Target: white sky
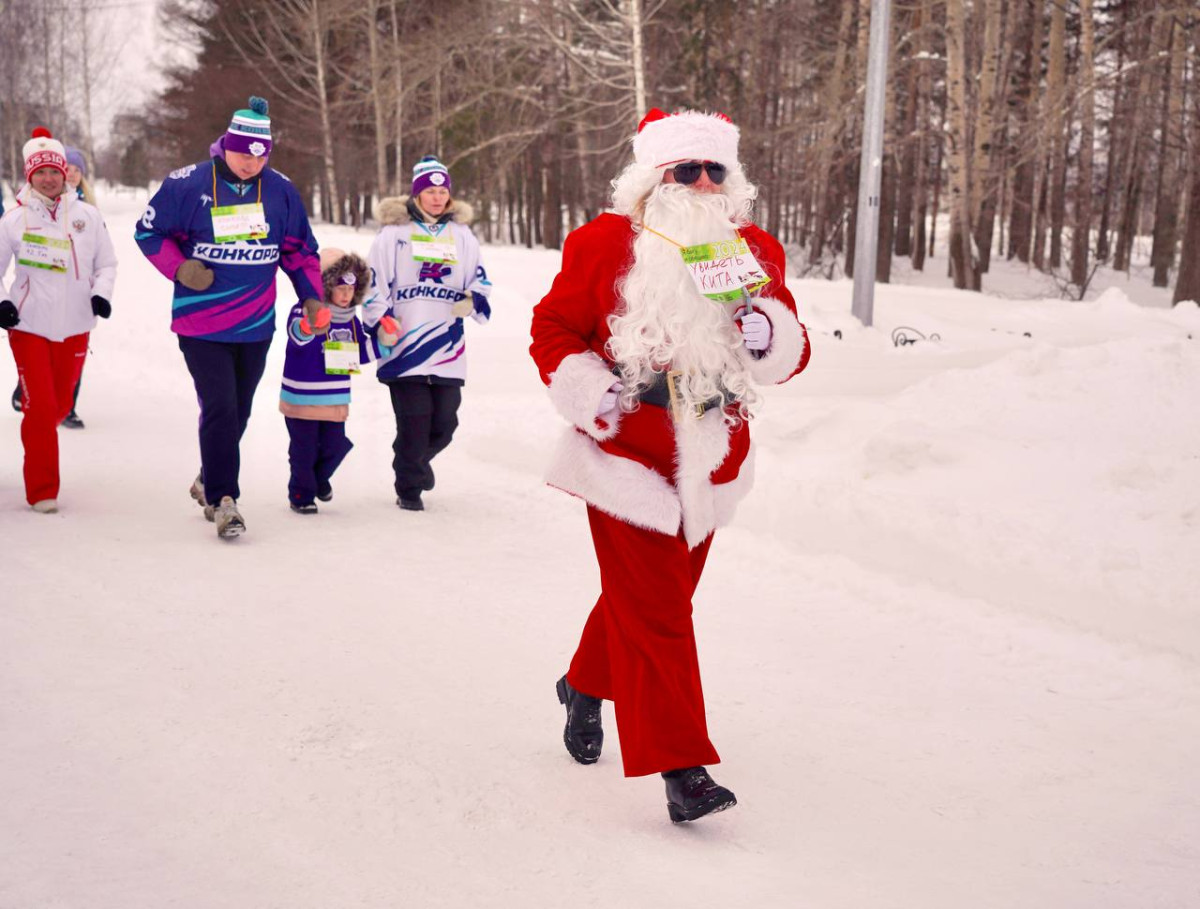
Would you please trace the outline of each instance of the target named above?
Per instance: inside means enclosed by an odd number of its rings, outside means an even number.
[[[105,145],[112,118],[123,111],[139,108],[162,83],[162,72],[169,58],[179,52],[165,44],[158,20],[158,0],[116,0],[102,6],[95,15],[95,26],[89,21],[89,30],[93,35],[93,52],[98,48],[111,62],[111,70],[105,72],[102,67],[96,67],[102,78],[98,79],[93,100],[93,121],[98,145]]]

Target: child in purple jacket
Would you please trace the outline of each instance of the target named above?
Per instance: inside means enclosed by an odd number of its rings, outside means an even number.
[[[371,283],[368,265],[358,256],[335,249],[322,249],[320,258],[326,306],[318,309],[310,321],[302,303],[293,307],[288,320],[288,338],[280,401],[290,437],[289,455],[291,470],[288,493],[291,510],[301,514],[315,514],[319,510],[314,499],[326,502],[332,499],[331,477],[353,446],[344,432],[349,410],[351,375],[360,371],[360,365],[385,356],[399,341],[399,327],[394,319],[381,320],[375,336],[365,331],[355,310]]]

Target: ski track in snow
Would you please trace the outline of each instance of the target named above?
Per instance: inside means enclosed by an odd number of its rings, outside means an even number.
[[[1200,894],[1200,624],[1196,613],[1200,532],[1200,309],[1140,309],[1115,290],[1090,303],[1022,302],[920,287],[878,287],[874,330],[849,318],[849,282],[794,284],[816,350],[808,373],[769,393],[756,433],[757,487],[716,541],[695,605],[711,732],[724,761],[713,774],[738,794],[738,808],[689,826],[669,824],[659,778],[623,779],[611,704],[604,758],[594,767],[575,765],[561,747],[562,710],[553,693],[599,585],[581,502],[542,486],[541,466],[561,427],[527,354],[529,312],[558,270],[558,252],[486,248],[496,293],[490,326],[467,325],[469,374],[456,442],[437,460],[438,482],[424,514],[400,513],[390,489],[392,418],[387,396],[369,372],[355,379],[348,434],[356,444],[316,518],[286,508],[287,432],[276,405],[284,344],[277,338],[243,446],[244,538],[222,544],[186,494],[198,462],[194,392],[169,326],[169,284],[136,252],[131,229],[145,198],[125,193],[104,200],[121,263],[112,319],[95,330],[79,406],[84,432],[60,431],[64,483],[59,516],[33,515],[23,503],[18,416],[0,414],[0,532],[7,560],[0,581],[0,909],[682,906],[814,907],[818,909],[1195,908]],[[320,225],[319,240],[366,254],[373,234]],[[943,339],[894,349],[889,334],[905,324]],[[282,280],[279,310],[295,298]]]

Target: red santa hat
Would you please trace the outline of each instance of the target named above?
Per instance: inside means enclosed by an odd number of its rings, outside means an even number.
[[[54,139],[50,131],[42,126],[33,130],[31,139],[24,144],[23,151],[25,175],[27,180],[39,168],[50,167],[59,170],[65,177],[67,168],[66,152],[62,143]]]
[[[633,144],[634,156],[637,163],[654,167],[663,167],[689,160],[711,161],[721,163],[732,169],[738,166],[739,128],[724,114],[684,110],[668,115],[657,107],[648,112],[639,125]]]

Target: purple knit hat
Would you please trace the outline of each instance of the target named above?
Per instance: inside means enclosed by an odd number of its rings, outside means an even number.
[[[260,157],[268,156],[272,147],[271,134],[271,121],[267,115],[268,102],[261,98],[252,96],[249,100],[249,109],[241,109],[234,112],[231,122],[224,136],[223,150]]]
[[[411,189],[412,196],[416,196],[425,189],[432,187],[440,187],[451,191],[451,178],[445,166],[434,155],[426,155],[413,167],[413,179]]]

